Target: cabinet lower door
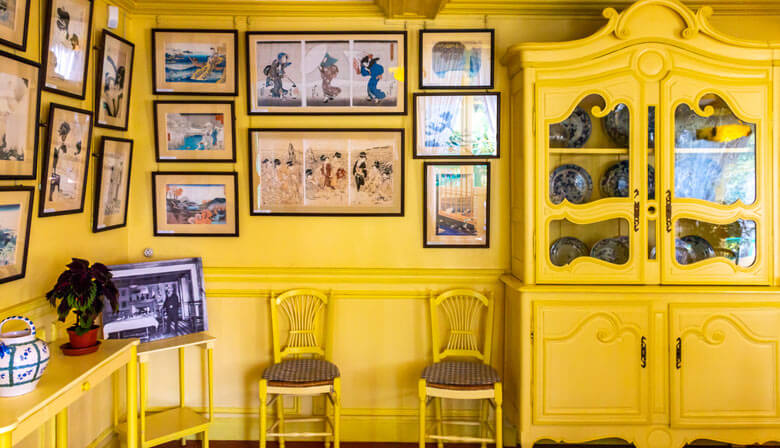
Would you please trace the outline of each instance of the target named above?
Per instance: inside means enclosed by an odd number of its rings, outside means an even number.
[[[534,303],[534,327],[533,406],[535,423],[644,423],[648,421],[648,364],[653,361],[646,357],[649,344],[649,307],[642,303],[589,303],[585,305],[571,302],[542,302]]]
[[[708,426],[731,427],[774,425],[780,423],[778,379],[778,344],[780,340],[780,303],[772,305],[762,304],[741,304],[737,307],[693,304],[670,304],[670,319],[671,417],[673,426],[682,427]]]

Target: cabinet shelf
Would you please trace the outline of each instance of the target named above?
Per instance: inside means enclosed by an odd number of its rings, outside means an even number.
[[[628,155],[628,148],[549,148],[549,154],[559,154],[582,155]]]
[[[732,153],[750,153],[755,151],[755,149],[751,147],[736,147],[732,148],[675,148],[675,153],[682,154],[708,154],[717,153],[721,154]]]

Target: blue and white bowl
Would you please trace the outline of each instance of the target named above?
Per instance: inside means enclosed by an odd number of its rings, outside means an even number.
[[[0,322],[0,331],[7,322],[18,320],[27,324],[28,328],[24,330],[4,333],[0,332],[0,397],[10,397],[22,395],[33,391],[36,387],[48,364],[50,357],[48,346],[44,341],[36,337],[36,328],[31,320],[21,316],[11,316]]]

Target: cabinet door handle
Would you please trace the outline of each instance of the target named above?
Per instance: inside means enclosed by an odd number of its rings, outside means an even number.
[[[646,337],[642,336],[641,339],[641,347],[640,351],[641,365],[642,368],[646,368],[647,362],[647,348]]]
[[[672,228],[672,202],[671,191],[667,190],[665,194],[665,209],[666,215],[665,219],[666,225],[666,229],[667,233],[671,232]]]
[[[639,194],[639,190],[635,188],[634,193],[634,203],[633,218],[634,232],[638,232],[640,227],[640,222],[639,215],[640,209]]]
[[[680,370],[681,366],[681,357],[682,353],[681,344],[681,339],[679,336],[676,340],[676,369]]]

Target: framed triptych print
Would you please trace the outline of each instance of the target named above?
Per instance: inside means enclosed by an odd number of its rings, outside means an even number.
[[[38,121],[40,102],[39,80],[41,72],[38,64],[8,53],[0,51],[0,94],[4,99],[4,106],[0,113],[0,179],[34,179],[36,175],[36,164],[38,144]]]
[[[96,186],[94,196],[93,229],[95,233],[126,226],[130,183],[133,145],[133,140],[103,136],[101,143],[101,149],[98,155]]]
[[[34,192],[34,187],[28,186],[5,186],[0,188],[0,284],[25,277],[30,235],[30,227],[32,212]]]
[[[492,89],[494,78],[494,29],[421,29],[420,33],[419,84],[420,89]]]
[[[93,9],[93,0],[48,0],[48,10],[44,27],[45,34],[43,60],[44,78],[43,89],[52,92],[84,100],[91,47],[91,36]]]
[[[3,0],[4,7],[0,12],[0,44],[22,51],[26,51],[30,11],[30,0]]]
[[[134,44],[104,29],[102,45],[102,57],[100,61],[99,76],[96,82],[95,126],[99,127],[126,131],[128,127],[130,98],[131,91],[134,56]]]

